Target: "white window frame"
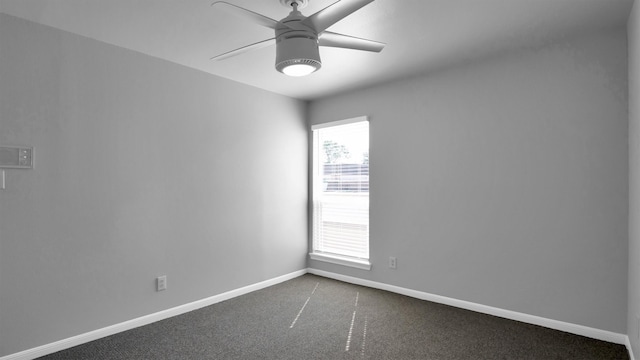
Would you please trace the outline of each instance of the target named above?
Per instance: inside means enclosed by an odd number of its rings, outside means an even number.
[[[371,270],[371,264],[369,258],[362,258],[330,253],[316,251],[315,242],[315,235],[312,228],[311,235],[311,252],[309,253],[310,259],[320,261],[367,270]],[[315,184],[318,176],[319,156],[312,145],[312,155],[311,164],[312,168],[311,191],[311,225],[313,229],[315,218],[315,203],[319,184]],[[359,117],[319,124],[311,126],[312,134],[312,144],[314,143],[314,131],[326,128],[366,121],[370,121],[367,116]]]

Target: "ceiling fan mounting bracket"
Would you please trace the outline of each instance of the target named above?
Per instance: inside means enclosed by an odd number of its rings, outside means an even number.
[[[294,2],[298,4],[297,5],[298,10],[305,8],[308,4],[310,0],[279,0],[281,4],[289,9],[290,9],[294,6],[292,5]]]

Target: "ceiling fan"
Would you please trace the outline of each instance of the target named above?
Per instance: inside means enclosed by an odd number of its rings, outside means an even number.
[[[276,44],[276,69],[280,72],[290,76],[305,76],[321,68],[321,63],[318,46],[343,48],[375,52],[380,52],[386,44],[379,42],[326,31],[329,27],[368,4],[375,0],[347,0],[337,1],[325,8],[307,17],[299,11],[308,4],[309,0],[280,0],[281,5],[293,8],[288,16],[278,21],[244,8],[222,1],[213,2],[212,6],[223,6],[231,12],[275,31],[275,37],[258,42],[212,57],[211,60],[221,60],[241,54],[246,52]]]

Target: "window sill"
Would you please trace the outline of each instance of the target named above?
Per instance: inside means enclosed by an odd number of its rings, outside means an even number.
[[[346,266],[351,267],[369,271],[371,269],[371,264],[368,260],[348,257],[344,256],[330,254],[318,253],[309,253],[310,259],[320,261]]]

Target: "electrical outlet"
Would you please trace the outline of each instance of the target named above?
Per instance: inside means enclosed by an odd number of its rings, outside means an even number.
[[[389,257],[389,268],[394,269],[398,268],[397,267],[397,262],[396,257]]]
[[[157,291],[161,291],[166,290],[167,286],[167,279],[166,275],[164,275],[157,278],[156,281],[157,288],[156,289]]]

